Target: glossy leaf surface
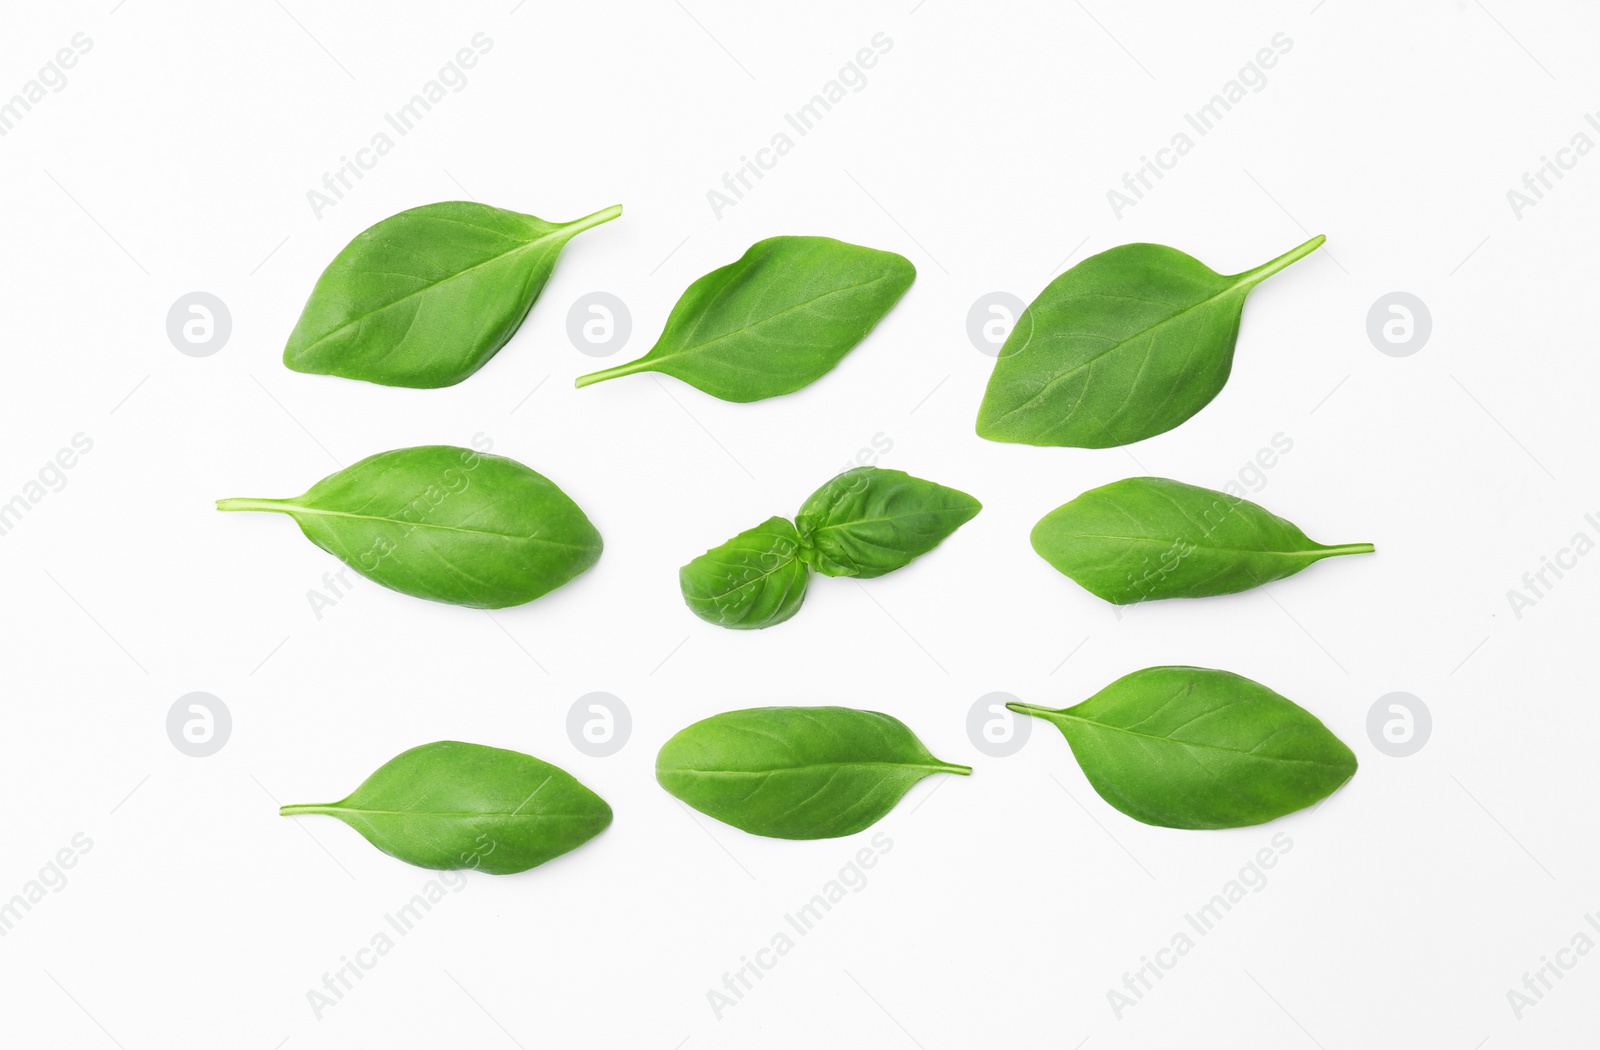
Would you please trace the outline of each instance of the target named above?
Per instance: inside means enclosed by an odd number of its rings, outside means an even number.
[[[885,714],[840,707],[768,707],[728,712],[697,722],[676,734],[662,747],[657,760],[657,779],[668,792],[701,812],[752,834],[789,839],[819,839],[854,834],[885,816],[915,783],[934,773],[969,774],[971,768],[938,761],[902,722]]]
[[[1061,729],[1089,781],[1105,802],[1146,824],[1188,829],[1218,829],[1260,824],[1317,803],[1346,783],[1358,768],[1354,754],[1312,714],[1265,686],[1230,672],[1196,667],[1151,667],[1122,677],[1077,706],[1057,711],[1021,703],[1008,703],[1010,710],[1046,719]]]
[[[838,475],[806,500],[795,520],[802,545],[802,556],[815,570],[831,576],[874,578],[898,569],[931,550],[981,510],[981,503],[966,493],[895,470],[862,465]]]
[[[284,364],[291,369],[401,387],[434,388],[458,383],[483,366],[516,332],[547,282],[563,247],[575,234],[621,215],[620,205],[568,223],[552,223],[532,216],[470,202],[445,202],[415,208],[393,215],[362,232],[337,255],[317,281],[284,350]]]
[[[406,594],[458,605],[493,609],[528,602],[566,583],[592,566],[601,555],[602,538],[580,508],[552,481],[514,460],[450,446],[423,446],[376,454],[322,480],[301,496],[289,499],[234,498],[217,501],[220,510],[258,510],[290,514],[308,538],[371,580]]]
[[[1290,576],[1326,557],[1372,552],[1371,543],[1330,546],[1312,542],[1297,526],[1252,502],[1221,492],[1162,478],[1137,477],[1092,489],[1043,517],[1031,532],[1032,547],[1051,565],[1099,597],[1117,604],[1176,597],[1200,597],[1234,593]]]
[[[641,359],[578,378],[577,387],[641,371],[655,371],[672,376],[725,401],[748,402],[795,392],[824,375],[864,338],[910,287],[916,272],[903,256],[823,237],[785,236],[758,241],[739,260],[696,279],[675,305],[655,346]]]
[[[1166,432],[1193,416],[1220,392],[1230,373],[1243,305],[1248,293],[1263,280],[1315,250],[1325,238],[1318,236],[1279,258],[1244,273],[1224,277],[1182,251],[1155,244],[1130,244],[1113,248],[1081,262],[1058,277],[1026,308],[1002,347],[979,410],[977,433],[990,440],[1050,446],[1114,447]]]
[[[709,622],[733,629],[760,629],[783,622],[798,612],[805,595],[809,573],[800,556],[799,538],[793,525],[784,518],[774,517],[694,559],[680,570],[680,586],[687,605],[697,616]]]
[[[290,805],[279,809],[282,815],[321,814],[336,817],[352,827],[382,851],[408,863],[431,869],[473,869],[495,874],[512,874],[540,865],[587,842],[609,826],[613,814],[608,804],[564,770],[523,753],[469,743],[442,741],[407,750],[378,769],[347,797],[335,803]]]

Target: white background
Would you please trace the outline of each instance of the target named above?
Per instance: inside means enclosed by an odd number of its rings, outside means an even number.
[[[1592,51],[1600,16],[1580,3],[989,3],[736,4],[730,0],[643,0],[618,5],[202,3],[8,5],[0,31],[0,98],[10,97],[80,31],[93,48],[0,142],[4,218],[0,502],[12,498],[79,432],[94,446],[0,543],[7,671],[0,900],[21,891],[77,833],[93,847],[0,941],[6,1045],[247,1048],[453,1045],[615,1047],[1554,1047],[1592,1039],[1600,954],[1587,956],[1518,1020],[1506,994],[1583,929],[1596,899],[1594,629],[1600,558],[1588,557],[1518,619],[1506,593],[1593,523],[1597,159],[1585,158],[1519,218],[1506,192],[1573,138],[1600,104]],[[1196,419],[1126,450],[1039,449],[979,441],[971,428],[991,362],[966,337],[968,307],[996,289],[1031,299],[1063,265],[1128,240],[1167,242],[1228,273],[1254,266],[1317,233],[1328,247],[1266,283],[1248,301],[1232,382]],[[1064,707],[1135,668],[1165,662],[1224,667],[1266,683],[1315,712],[1359,754],[1361,771],[1325,805],[1265,827],[1196,834],[1137,825],[1099,800],[1047,724],[1013,758],[985,759],[966,737],[968,709],[994,690]],[[306,595],[336,563],[276,516],[215,514],[217,496],[285,496],[374,451],[479,436],[562,484],[606,536],[599,566],[549,598],[495,615],[426,603],[362,582],[317,619]],[[625,217],[577,237],[519,335],[480,373],[452,389],[413,392],[285,371],[278,356],[317,273],[352,235],[395,210],[464,196],[562,221],[620,201]],[[654,751],[677,728],[723,709],[833,702],[892,712],[972,778],[924,783],[878,826],[894,843],[869,878],[719,1020],[706,998],[872,837],[803,843],[757,839],[688,812],[653,784]],[[566,767],[614,805],[615,824],[577,852],[519,877],[471,876],[318,1020],[306,997],[429,880],[328,818],[279,819],[276,802],[337,799],[399,750],[441,738],[526,750]],[[905,253],[920,275],[895,312],[832,373],[798,395],[740,406],[643,374],[576,392],[573,376],[644,353],[681,289],[762,236],[821,233]],[[1044,565],[1026,541],[1036,519],[1086,488],[1142,472],[1220,488],[1281,433],[1293,443],[1254,498],[1322,540],[1379,546],[1248,595],[1114,611]],[[878,434],[893,444],[878,462],[973,492],[986,509],[930,557],[871,584],[818,578],[799,616],[765,633],[724,632],[688,614],[674,579],[683,561],[772,514],[787,514]],[[320,218],[305,196],[481,31],[493,44],[467,80]],[[881,31],[893,49],[743,200],[717,218],[705,196]],[[1105,196],[1280,32],[1293,49],[1137,206],[1116,215]],[[1279,832],[1293,847],[1253,892],[1120,1020],[1106,997]],[[567,309],[595,289],[626,300],[636,329],[624,351],[599,363],[568,340]],[[567,738],[568,707],[597,689],[625,700],[634,734],[613,758],[586,758]],[[168,341],[167,309],[195,289],[222,297],[234,327],[221,353],[190,358]],[[1397,689],[1423,699],[1434,735],[1412,758],[1387,758],[1367,738],[1368,708]],[[180,754],[165,731],[173,700],[198,689],[223,698],[233,736],[208,759]],[[1434,331],[1413,357],[1379,354],[1365,332],[1369,307],[1399,289],[1428,304]]]

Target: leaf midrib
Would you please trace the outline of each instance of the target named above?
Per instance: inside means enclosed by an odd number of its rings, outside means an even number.
[[[802,772],[807,770],[845,767],[850,768],[867,768],[882,767],[933,772],[956,772],[967,768],[942,764],[906,763],[883,761],[840,761],[836,762],[823,762],[777,767],[767,770],[707,770],[684,767],[669,769],[667,773],[733,777],[768,776],[778,773]]]
[[[1339,763],[1307,758],[1289,758],[1262,755],[1256,752],[1212,744],[1190,742],[1167,736],[1127,729],[1081,716],[1070,715],[1063,710],[1051,713],[1064,720],[1145,739],[1155,740],[1190,748],[1225,752],[1268,762],[1312,764],[1318,766],[1335,766]]]
[[[864,525],[893,522],[922,516],[937,515],[954,515],[962,512],[965,508],[935,508],[937,509],[919,510],[893,516],[853,519],[848,521],[814,527],[812,535],[830,531],[846,529]]]
[[[734,594],[748,587],[761,585],[780,572],[788,568],[799,559],[793,555],[785,557],[775,568],[763,572],[755,578],[738,583],[724,591],[705,596],[703,600],[708,601],[716,601]],[[767,554],[772,552],[769,548],[750,548],[754,552],[760,554]]]
[[[1168,546],[1177,542],[1190,543],[1198,549],[1229,553],[1256,554],[1286,557],[1325,556],[1335,553],[1343,547],[1360,546],[1353,544],[1299,551],[1247,548],[1201,543],[1179,537],[1169,539],[1132,536],[1123,536],[1082,533],[1071,533],[1072,540],[1092,539],[1157,546]]]
[[[523,819],[590,819],[590,814],[522,813],[514,810],[509,812],[495,811],[469,811],[465,812],[414,810],[409,811],[377,810],[338,806],[324,807],[330,815],[334,813],[346,813],[370,816],[447,817],[451,818],[496,817]]]
[[[318,508],[297,504],[286,504],[284,512],[293,515],[301,513],[358,520],[382,522],[389,524],[469,535],[491,537],[510,540],[528,541],[580,550],[590,549],[589,545],[568,543],[534,535],[506,533],[485,529],[466,528],[422,521],[413,521],[376,515],[368,515]]]
[[[302,353],[311,351],[338,335],[346,329],[412,298],[432,291],[474,271],[509,258],[517,254],[561,236],[567,226],[557,226],[550,232],[523,243],[507,251],[497,254],[399,297],[344,322],[299,349]]]
[[[703,351],[720,342],[733,338],[759,326],[767,324],[792,312],[810,307],[829,298],[882,282],[892,275],[886,274],[861,283],[832,290],[814,298],[783,309],[735,329],[702,342],[658,355],[647,354],[641,361],[655,364]]]
[[[1118,340],[1086,360],[1052,376],[1031,396],[1021,404],[998,417],[994,422],[1000,424],[1014,415],[1031,407],[1061,381],[1091,366],[1101,358],[1187,315],[1222,299],[1243,287],[1247,293],[1251,285],[1244,279],[1244,275],[1237,275],[1225,279],[1231,282],[1216,294],[1193,304],[1125,338]]]

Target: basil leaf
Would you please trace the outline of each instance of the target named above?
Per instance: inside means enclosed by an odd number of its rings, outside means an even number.
[[[284,350],[284,365],[296,371],[331,375],[400,387],[435,388],[457,384],[483,366],[514,335],[544,287],[565,244],[578,233],[621,215],[620,205],[568,223],[552,223],[532,216],[469,202],[445,202],[404,211],[383,220],[356,236],[331,262],[316,283]]]
[[[611,824],[612,811],[608,804],[564,770],[523,753],[469,743],[441,741],[406,750],[376,770],[348,797],[339,802],[282,806],[280,815],[325,814],[346,822],[381,851],[408,863],[429,869],[475,869],[494,874],[513,874],[540,865],[589,841]]]
[[[1197,413],[1219,393],[1229,376],[1244,300],[1257,284],[1318,248],[1325,239],[1319,235],[1271,262],[1237,275],[1222,276],[1181,251],[1155,244],[1125,244],[1084,260],[1053,281],[1025,310],[1002,347],[979,410],[976,433],[990,440],[1050,446],[1115,447],[1169,431]]]
[[[901,567],[935,547],[981,509],[980,503],[967,494],[893,470],[860,466],[837,476],[807,499],[794,523],[776,516],[696,558],[680,570],[680,586],[688,606],[701,619],[730,628],[761,629],[793,617],[803,601],[811,568],[830,576],[878,577]]]
[[[1030,535],[1034,550],[1055,568],[1104,600],[1121,605],[1160,598],[1193,598],[1239,592],[1293,575],[1324,557],[1373,552],[1372,543],[1329,546],[1312,542],[1297,526],[1240,497],[1163,478],[1141,477],[1126,479],[1091,490],[1044,516]]]
[[[848,470],[828,482],[806,500],[795,520],[802,545],[801,556],[815,570],[831,576],[874,578],[903,567],[935,547],[981,510],[981,504],[968,494],[894,470],[865,466]]]
[[[913,283],[915,267],[901,255],[822,237],[783,236],[757,242],[739,260],[695,280],[675,305],[655,346],[643,358],[577,378],[578,387],[637,372],[655,371],[670,375],[725,401],[748,402],[795,392],[828,372],[871,331]]]
[[[1353,753],[1312,714],[1266,687],[1230,672],[1194,667],[1150,667],[1122,677],[1077,706],[1055,711],[1022,703],[1006,704],[1013,711],[1042,718],[1060,728],[1093,788],[1113,807],[1145,824],[1187,829],[1229,828],[1264,823],[1313,804],[1330,795],[1352,777],[1358,765]]]
[[[800,558],[800,543],[793,524],[780,517],[774,517],[698,557],[680,569],[680,586],[686,602],[696,615],[709,622],[733,629],[759,629],[783,622],[798,612],[806,591],[809,570]]]
[[[676,734],[662,747],[657,759],[657,779],[665,790],[697,810],[751,834],[788,839],[817,839],[849,835],[867,828],[887,814],[915,783],[934,773],[970,774],[970,767],[938,761],[902,722],[885,714],[839,707],[769,707],[728,712],[697,722]]]
[[[289,499],[234,498],[217,501],[217,509],[273,511],[290,515],[310,540],[373,581],[403,593],[440,602],[489,609],[526,603],[568,582],[592,566],[601,555],[602,538],[580,508],[549,479],[513,460],[450,446],[425,446],[379,453],[325,478],[301,496]]]

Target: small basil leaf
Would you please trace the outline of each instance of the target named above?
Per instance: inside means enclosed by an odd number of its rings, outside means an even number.
[[[379,453],[325,478],[301,496],[290,499],[231,498],[217,501],[218,509],[271,511],[291,515],[309,539],[376,583],[409,595],[452,604],[491,609],[526,603],[572,580],[599,560],[602,538],[580,508],[552,481],[513,460],[450,446],[425,446]]]
[[[540,865],[589,841],[611,824],[612,811],[608,804],[564,770],[523,753],[469,743],[442,741],[406,750],[376,770],[348,797],[339,802],[282,806],[280,815],[325,814],[346,822],[381,851],[418,867],[447,870],[473,869],[495,874],[513,874]]]
[[[445,202],[407,210],[383,220],[356,236],[331,262],[316,283],[284,350],[284,364],[295,371],[333,375],[399,387],[434,388],[456,384],[483,366],[516,332],[546,283],[565,244],[577,233],[621,215],[620,205],[568,223],[551,223],[536,217],[469,202]]]
[[[990,440],[1048,446],[1114,447],[1169,431],[1197,413],[1219,393],[1229,376],[1244,300],[1257,284],[1320,247],[1325,238],[1319,236],[1256,269],[1224,277],[1181,251],[1155,244],[1125,244],[1084,260],[1053,281],[1024,311],[1001,349],[978,414],[977,434]]]
[[[817,839],[849,835],[865,829],[886,815],[915,783],[934,773],[970,774],[970,767],[939,761],[902,722],[885,714],[839,707],[769,707],[728,712],[697,722],[674,735],[658,752],[657,780],[669,793],[703,813],[752,834],[789,839]]]
[[[981,510],[981,504],[968,494],[894,470],[865,466],[851,469],[835,477],[806,500],[795,520],[802,544],[801,556],[817,571],[833,576],[875,578],[900,568],[935,547]]]
[[[916,275],[913,265],[900,255],[823,237],[783,236],[757,242],[739,260],[695,280],[674,307],[655,346],[641,359],[577,378],[578,387],[637,372],[655,371],[670,375],[725,401],[748,402],[795,392],[827,373],[872,330],[908,289]]]
[[[1266,687],[1228,671],[1164,665],[1127,674],[1077,706],[1057,711],[1016,702],[1006,705],[1013,711],[1046,719],[1060,728],[1093,788],[1113,807],[1145,824],[1187,829],[1220,829],[1264,823],[1321,801],[1348,781],[1358,768],[1354,754],[1312,714]]]
[[[800,557],[799,539],[792,523],[780,517],[774,517],[698,557],[680,569],[680,585],[686,603],[697,616],[709,622],[733,629],[760,629],[780,623],[795,615],[803,601],[808,581],[808,569]]]
[[[1373,552],[1372,543],[1329,546],[1312,542],[1297,526],[1240,497],[1163,478],[1143,477],[1122,480],[1086,492],[1043,517],[1031,532],[1032,547],[1052,566],[1104,600],[1121,605],[1160,598],[1189,598],[1236,593],[1293,575],[1324,557]]]

